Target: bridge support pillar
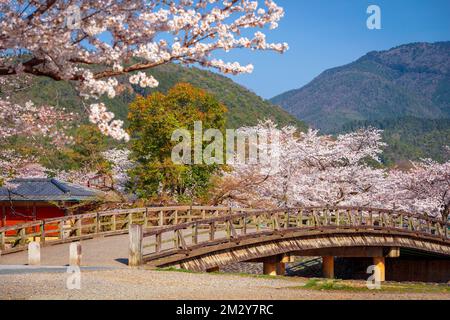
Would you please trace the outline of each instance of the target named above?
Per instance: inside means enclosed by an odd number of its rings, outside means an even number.
[[[284,263],[283,257],[278,256],[275,256],[267,258],[263,261],[263,271],[264,275],[277,276],[284,276],[286,271],[285,262]]]
[[[323,261],[322,265],[323,277],[325,278],[334,279],[334,257],[332,256],[325,256],[321,258],[323,259]]]
[[[375,275],[377,281],[384,282],[385,280],[385,258],[383,257],[374,257],[373,259],[373,263],[377,268]]]
[[[208,273],[215,273],[220,271],[220,268],[219,267],[216,267],[208,269],[205,271]]]

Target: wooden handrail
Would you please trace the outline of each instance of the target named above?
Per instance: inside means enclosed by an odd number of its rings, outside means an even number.
[[[443,241],[450,245],[450,241],[448,231],[450,223],[423,215],[404,212],[372,208],[346,207],[307,207],[303,208],[291,208],[268,210],[257,210],[242,212],[190,222],[181,223],[176,225],[166,226],[143,232],[143,242],[150,242],[154,237],[154,242],[145,245],[144,248],[154,248],[154,250],[144,253],[144,261],[148,262],[173,253],[188,252],[194,249],[205,247],[224,242],[237,242],[248,237],[269,235],[274,233],[285,234],[302,231],[307,232],[311,231],[352,230],[359,232],[363,230],[393,232],[412,235],[418,238],[425,238]],[[199,242],[200,228],[209,228],[209,236]],[[182,235],[185,230],[192,230],[190,234]],[[183,248],[178,247],[179,242],[183,242]],[[241,230],[239,235],[236,230]],[[251,228],[254,232],[248,232]]]
[[[133,223],[138,223],[143,225],[147,229],[156,228],[174,224],[180,222],[199,220],[206,217],[210,217],[214,216],[218,213],[227,214],[235,210],[228,207],[194,206],[176,206],[171,207],[148,207],[106,211],[96,212],[39,220],[0,228],[0,248],[1,254],[5,254],[19,251],[26,250],[28,242],[37,238],[45,245],[57,244],[91,238],[104,235],[117,235],[128,233],[129,226]],[[242,209],[251,211],[253,209]],[[196,214],[197,210],[201,212]]]
[[[448,241],[448,235],[449,223],[426,215],[375,208],[345,207],[306,207],[273,209],[265,210],[259,209],[204,206],[173,206],[171,207],[147,207],[95,212],[35,221],[0,228],[0,249],[2,254],[26,250],[28,241],[39,239],[43,245],[48,245],[76,241],[106,235],[117,235],[128,233],[128,229],[131,224],[143,224],[145,237],[157,236],[163,234],[193,228],[197,225],[217,225],[211,228],[211,237],[215,237],[214,230],[233,219],[240,220],[244,228],[250,228],[252,224],[247,221],[251,218],[258,221],[253,223],[256,229],[267,230],[264,225],[273,225],[273,230],[282,226],[284,230],[294,227],[326,226],[333,222],[342,227],[357,226],[351,221],[365,219],[364,225],[378,223],[387,229],[387,222],[402,225],[398,229],[404,230],[418,228],[427,229],[430,236],[443,238]],[[233,223],[227,227],[237,229]],[[349,213],[349,219],[345,220],[345,215]],[[379,216],[374,220],[374,214]],[[177,237],[174,243],[179,242]],[[338,214],[333,215],[333,211]]]

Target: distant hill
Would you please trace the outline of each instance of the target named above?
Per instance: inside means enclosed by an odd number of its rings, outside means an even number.
[[[156,90],[164,92],[179,82],[186,82],[207,90],[216,96],[228,109],[228,128],[235,128],[245,125],[254,125],[260,120],[271,119],[281,125],[292,124],[303,130],[307,127],[302,121],[298,120],[283,109],[268,102],[247,89],[228,78],[209,71],[172,64],[158,67],[149,71],[161,84]],[[22,102],[31,100],[37,104],[45,103],[76,111],[83,111],[82,101],[77,95],[75,89],[69,84],[65,82],[56,82],[47,78],[34,78],[33,86],[26,90],[18,92],[12,96],[13,101]],[[111,110],[115,112],[118,118],[126,119],[128,111],[128,104],[139,94],[145,95],[152,92],[136,86],[132,86],[122,78],[122,93],[113,99],[103,99]]]
[[[421,119],[409,117],[390,120],[368,121],[358,121],[346,124],[343,130],[345,132],[350,132],[362,127],[373,127],[384,130],[383,135],[383,139],[388,145],[383,154],[382,159],[385,164],[392,164],[400,162],[404,160],[415,160],[429,158],[442,162],[448,160],[449,154],[444,150],[443,146],[450,146],[450,119],[441,119],[437,120]]]
[[[287,111],[311,125],[327,133],[337,133],[342,131],[344,125],[356,121],[372,121],[396,119],[406,117],[412,117],[420,119],[441,119],[450,118],[450,42],[440,42],[436,43],[415,43],[400,46],[387,51],[371,52],[354,62],[344,66],[331,69],[324,72],[307,85],[300,89],[287,92],[270,100],[274,103],[281,106]]]

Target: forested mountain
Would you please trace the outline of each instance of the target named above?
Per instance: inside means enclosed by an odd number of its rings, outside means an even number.
[[[435,119],[450,118],[450,42],[441,42],[437,43],[415,43],[400,46],[387,51],[371,52],[354,62],[347,65],[325,71],[310,83],[299,90],[293,90],[275,97],[271,101],[311,125],[328,133],[340,132],[345,124],[353,121],[376,120],[382,120],[405,117],[414,117],[422,119]]]
[[[403,45],[387,51],[371,52],[350,64],[325,71],[303,88],[287,92],[270,100],[281,107],[324,133],[336,134],[363,126],[374,126],[385,130],[385,139],[390,146],[385,153],[386,162],[429,157],[442,161],[443,146],[450,144],[450,42],[440,42],[436,43],[415,43]]]
[[[371,121],[360,121],[349,123],[344,126],[344,131],[347,132],[353,131],[358,128],[370,126],[384,130],[383,137],[388,146],[385,150],[383,156],[383,162],[387,164],[393,164],[405,160],[416,160],[430,158],[442,162],[447,160],[450,156],[447,150],[442,146],[450,146],[450,119],[428,120],[409,117],[389,120]]]
[[[293,124],[302,129],[306,128],[305,124],[280,108],[263,99],[247,89],[228,78],[209,71],[172,64],[158,67],[149,71],[160,83],[158,88],[154,89],[165,93],[170,88],[180,82],[186,82],[213,93],[227,108],[228,128],[235,128],[245,125],[255,125],[259,120],[272,119],[280,124]],[[30,100],[38,104],[48,104],[63,107],[69,110],[83,111],[82,100],[77,96],[76,91],[71,85],[65,82],[57,82],[51,79],[42,77],[34,79],[31,87],[11,95],[11,100],[23,103]],[[123,84],[121,94],[112,99],[103,99],[111,110],[121,119],[126,119],[129,103],[134,100],[136,94],[148,95],[151,90],[144,90],[137,86],[133,86],[124,79],[120,79]]]

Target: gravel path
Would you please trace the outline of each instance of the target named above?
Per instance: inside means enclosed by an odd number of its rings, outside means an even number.
[[[128,257],[129,235],[122,235],[113,237],[101,238],[81,241],[82,247],[82,266],[88,266],[117,267],[127,267]],[[62,245],[47,246],[41,247],[41,264],[49,266],[63,266],[68,264],[69,260],[69,248],[70,244],[60,244]],[[28,260],[28,251],[24,251],[16,253],[0,256],[0,265],[15,265],[26,264]]]
[[[312,299],[412,299],[450,299],[450,294],[430,293],[425,294],[415,293],[348,292],[340,291],[318,291],[299,289],[305,283],[305,279],[295,278],[281,278],[275,279],[248,277],[234,275],[198,274],[141,270],[119,269],[112,271],[82,271],[81,290],[66,290],[67,273],[47,273],[0,275],[0,299],[130,299],[134,300],[151,299],[183,299],[187,300],[196,299],[204,300],[213,299],[245,300]]]

